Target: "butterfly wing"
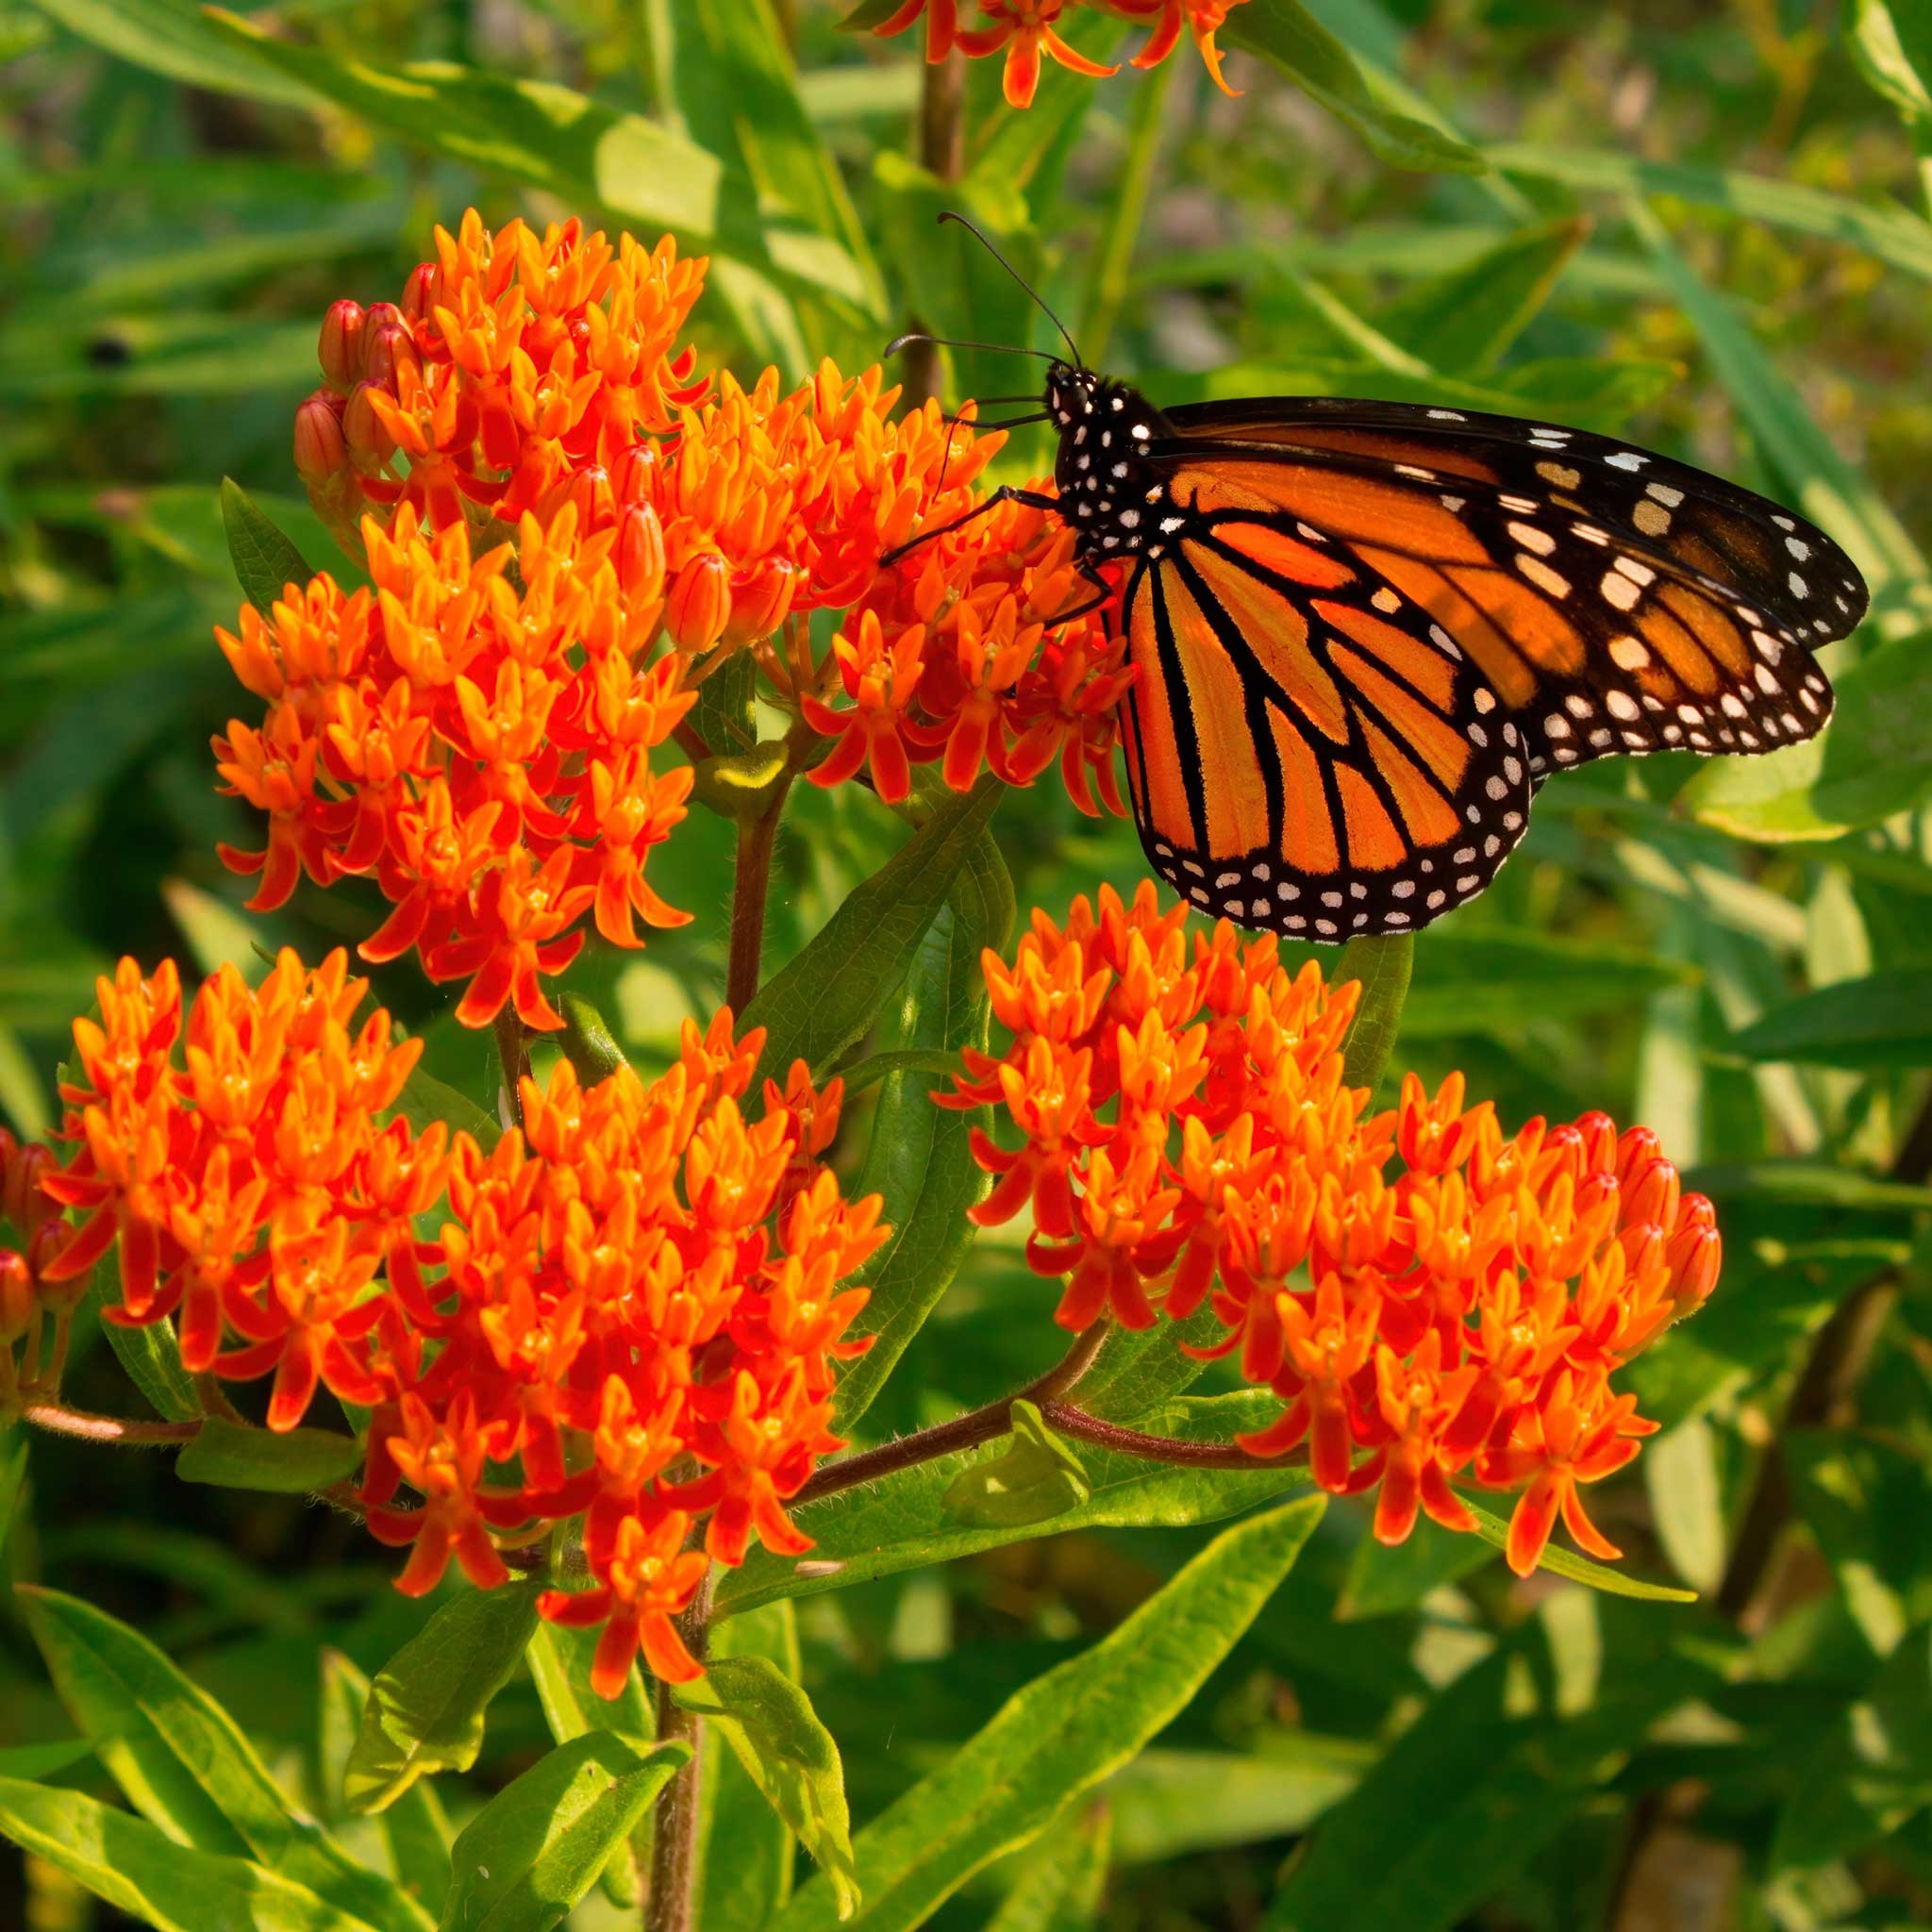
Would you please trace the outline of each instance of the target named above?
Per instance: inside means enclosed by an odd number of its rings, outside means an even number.
[[[1484,888],[1523,832],[1531,792],[1545,772],[1607,755],[1669,749],[1759,751],[1813,735],[1830,715],[1830,691],[1808,645],[1848,633],[1866,608],[1858,573],[1824,534],[1763,499],[1662,458],[1581,432],[1456,410],[1290,398],[1166,410],[1149,457],[1163,484],[1158,533],[1128,581],[1123,614],[1139,676],[1123,721],[1129,778],[1144,844],[1160,872],[1204,908],[1295,936],[1328,940],[1417,927]]]
[[[1122,715],[1129,788],[1144,844],[1157,869],[1200,908],[1241,924],[1322,941],[1417,928],[1484,888],[1525,827],[1532,784],[1528,748],[1479,668],[1409,600],[1332,546],[1283,535],[1265,518],[1224,513],[1145,560],[1129,582],[1123,611],[1137,678]]]
[[[1822,531],[1765,499],[1675,461],[1585,432],[1452,409],[1312,399],[1205,405],[1168,412],[1176,501],[1199,487],[1256,496],[1311,523],[1416,601],[1478,660],[1531,741],[1539,771],[1610,755],[1674,749],[1755,753],[1816,734],[1831,713],[1830,691],[1809,650],[1851,632],[1866,610],[1866,590],[1851,559]]]

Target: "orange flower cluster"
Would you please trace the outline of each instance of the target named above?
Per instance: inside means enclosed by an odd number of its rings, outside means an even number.
[[[414,1546],[398,1586],[413,1595],[435,1587],[452,1557],[479,1588],[507,1580],[503,1550],[581,1514],[591,1589],[544,1594],[541,1613],[569,1625],[603,1625],[592,1682],[614,1697],[640,1649],[660,1677],[698,1674],[673,1624],[713,1561],[739,1564],[754,1539],[787,1556],[809,1547],[784,1509],[827,1450],[835,1362],[869,1345],[846,1335],[866,1293],[844,1284],[884,1238],[877,1196],[848,1204],[817,1158],[836,1133],[841,1086],[815,1092],[801,1062],[783,1091],[767,1080],[758,1120],[743,1111],[763,1034],[736,1039],[726,1011],[704,1034],[688,1022],[678,1061],[651,1084],[625,1066],[588,1090],[562,1062],[543,1089],[523,1082],[525,1123],[486,1151],[466,1134],[376,1121],[396,1100],[421,1047],[393,1043],[386,1012],[349,1026],[365,991],[340,950],[310,974],[287,951],[256,991],[226,968],[203,987],[186,1019],[173,965],[143,980],[132,960],[98,984],[102,1019],[74,1027],[85,1084],[66,1088],[68,1164],[8,1153],[8,1216],[39,1230],[29,1242],[42,1281],[80,1281],[119,1236],[121,1301],[108,1319],[142,1325],[175,1318],[184,1367],[239,1381],[275,1374],[266,1415],[272,1430],[294,1428],[321,1388],[371,1410],[360,1503],[381,1541]],[[47,1213],[57,1203],[91,1210],[74,1237]],[[447,1191],[448,1217],[433,1241],[420,1231]],[[37,1185],[44,1206],[13,1197]],[[404,1484],[423,1500],[398,1507]]]
[[[865,769],[888,803],[906,797],[914,762],[941,761],[947,783],[965,791],[986,767],[1017,786],[1056,762],[1080,808],[1123,810],[1113,769],[1114,708],[1131,675],[1098,613],[1056,621],[1090,598],[1058,520],[1004,502],[882,567],[884,553],[978,508],[974,481],[1001,445],[929,405],[898,420],[877,368],[850,380],[830,364],[791,394],[770,371],[752,389],[698,378],[691,354],[671,352],[700,290],[705,264],[564,224],[539,236],[518,222],[491,236],[472,210],[410,278],[401,305],[335,305],[320,347],[328,383],[298,413],[295,457],[318,508],[368,563],[375,590],[347,594],[326,574],[217,636],[240,681],[269,708],[258,724],[234,719],[214,746],[225,787],[268,816],[265,849],[222,854],[235,870],[263,873],[254,907],[281,905],[299,880],[372,874],[396,911],[359,950],[375,962],[415,949],[431,979],[469,981],[458,1017],[480,1027],[509,1001],[533,1028],[561,1024],[540,984],[576,956],[587,913],[613,944],[641,944],[636,926],[684,923],[644,880],[646,856],[684,818],[691,771],[653,771],[650,754],[680,727],[703,680],[738,649],[753,649],[776,696],[824,745],[812,777],[830,786]],[[845,613],[841,631],[820,656],[805,619],[826,608]]]
[[[874,26],[874,33],[889,36],[904,32],[924,17],[926,22],[926,58],[936,64],[956,49],[971,58],[1005,52],[1003,84],[1006,100],[1016,109],[1032,105],[1045,56],[1075,74],[1091,77],[1109,77],[1119,70],[1080,53],[1055,27],[1075,0],[977,0],[983,25],[962,25],[960,0],[905,0]],[[1148,38],[1130,62],[1137,70],[1156,67],[1174,50],[1184,29],[1189,31],[1214,82],[1225,92],[1232,92],[1222,74],[1222,55],[1214,37],[1227,16],[1243,0],[1087,0],[1100,10],[1148,27]]]
[[[1617,1556],[1586,1515],[1577,1489],[1623,1468],[1653,1428],[1611,1385],[1616,1371],[1710,1293],[1722,1253],[1709,1201],[1687,1194],[1648,1128],[1623,1133],[1600,1112],[1554,1128],[1540,1118],[1506,1138],[1489,1102],[1466,1109],[1460,1074],[1431,1097],[1410,1074],[1395,1109],[1368,1112],[1369,1092],[1344,1085],[1342,1048],[1359,989],[1327,987],[1314,962],[1291,975],[1270,938],[1245,944],[1225,921],[1190,945],[1180,905],[1162,914],[1149,882],[1127,908],[1111,892],[1075,901],[1064,931],[1037,910],[1011,964],[989,953],[984,967],[995,1014],[1014,1038],[1002,1058],[968,1052],[955,1103],[1002,1106],[1018,1147],[974,1133],[975,1158],[998,1181],[974,1219],[991,1225],[1032,1208],[1029,1260],[1041,1274],[1067,1277],[1057,1320],[1076,1332],[1107,1315],[1134,1329],[1209,1305],[1228,1332],[1207,1355],[1238,1353],[1242,1373],[1284,1403],[1278,1421],[1241,1441],[1257,1457],[1307,1446],[1314,1481],[1335,1493],[1379,1488],[1374,1529],[1386,1543],[1405,1541],[1421,1511],[1452,1529],[1475,1527],[1450,1479],[1519,1491],[1507,1553],[1519,1574],[1534,1568],[1559,1514],[1585,1551]]]
[[[373,875],[395,910],[359,950],[374,962],[415,949],[432,981],[468,980],[457,1015],[468,1026],[487,1025],[508,999],[529,1027],[560,1027],[539,976],[562,971],[583,945],[586,911],[613,944],[638,946],[635,919],[661,927],[686,921],[645,880],[647,856],[685,816],[691,768],[653,772],[651,758],[693,704],[675,657],[645,661],[665,603],[662,538],[647,517],[586,536],[575,504],[565,503],[547,525],[524,512],[512,575],[508,543],[475,558],[463,522],[432,534],[406,503],[388,536],[369,518],[363,525],[374,589],[347,594],[326,575],[217,637],[240,681],[269,706],[258,729],[235,719],[213,744],[225,789],[269,814],[269,842],[261,853],[221,852],[233,870],[263,873],[254,908],[283,904],[303,870],[322,886],[350,874]]]

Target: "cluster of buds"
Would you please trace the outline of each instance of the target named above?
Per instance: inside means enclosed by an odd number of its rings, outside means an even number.
[[[993,1010],[1013,1040],[1002,1058],[968,1053],[956,1102],[1001,1107],[1018,1145],[974,1135],[975,1157],[998,1181],[974,1218],[987,1225],[1032,1209],[1028,1259],[1039,1274],[1067,1280],[1057,1319],[1077,1332],[1106,1314],[1134,1329],[1209,1307],[1227,1333],[1202,1353],[1237,1354],[1243,1375],[1281,1399],[1281,1417],[1241,1441],[1257,1457],[1306,1448],[1315,1482],[1334,1493],[1379,1488],[1374,1530],[1385,1542],[1406,1540],[1421,1511],[1456,1530],[1475,1527],[1450,1479],[1519,1493],[1507,1551],[1519,1574],[1533,1569],[1559,1515],[1584,1550],[1617,1555],[1588,1519],[1577,1488],[1623,1468],[1653,1427],[1611,1384],[1617,1371],[1712,1291],[1722,1254],[1710,1202],[1682,1189],[1648,1128],[1623,1133],[1600,1112],[1554,1128],[1539,1118],[1507,1138],[1488,1102],[1467,1108],[1459,1074],[1431,1097],[1411,1074],[1394,1109],[1370,1113],[1368,1091],[1345,1085],[1342,1050],[1358,988],[1328,988],[1313,961],[1291,976],[1270,938],[1245,944],[1225,922],[1189,941],[1182,907],[1161,913],[1148,883],[1128,908],[1105,889],[1097,909],[1076,899],[1064,930],[1037,911],[1012,962],[985,956]]]
[[[1006,100],[1015,109],[1030,107],[1038,87],[1043,56],[1076,75],[1107,78],[1119,71],[1080,52],[1057,30],[1057,24],[1079,0],[977,0],[978,26],[961,23],[961,0],[905,0],[873,29],[883,36],[903,33],[924,18],[926,24],[926,59],[937,64],[955,50],[971,58],[1005,53],[1003,82]],[[1229,93],[1215,36],[1228,14],[1243,0],[1085,0],[1092,9],[1147,26],[1147,39],[1130,62],[1137,69],[1151,69],[1166,59],[1188,30],[1215,84]]]
[[[99,984],[101,1021],[75,1024],[84,1082],[64,1089],[69,1161],[6,1146],[8,1218],[30,1229],[27,1256],[0,1262],[0,1306],[14,1340],[15,1282],[80,1283],[118,1237],[120,1296],[108,1318],[132,1326],[173,1321],[184,1367],[239,1382],[274,1375],[265,1419],[278,1432],[301,1423],[320,1391],[371,1410],[359,1504],[380,1541],[412,1548],[398,1586],[411,1594],[433,1589],[453,1558],[479,1588],[508,1579],[503,1551],[579,1517],[591,1588],[544,1594],[541,1613],[564,1624],[603,1625],[593,1683],[614,1697],[640,1650],[660,1677],[698,1674],[674,1626],[712,1563],[741,1563],[753,1540],[788,1556],[810,1547],[784,1507],[828,1450],[834,1363],[865,1348],[846,1333],[866,1297],[847,1282],[884,1238],[877,1196],[849,1204],[817,1158],[837,1129],[838,1084],[816,1092],[801,1063],[783,1090],[767,1080],[758,1119],[743,1110],[763,1035],[736,1039],[728,1011],[703,1033],[688,1022],[677,1061],[653,1083],[625,1066],[588,1089],[562,1061],[544,1088],[522,1082],[524,1123],[486,1150],[465,1134],[376,1120],[397,1101],[420,1045],[393,1042],[386,1012],[350,1026],[365,991],[339,950],[311,974],[286,951],[258,991],[227,968],[203,986],[186,1017],[172,964],[144,980],[132,960]],[[88,1210],[69,1241],[60,1206]]]
[[[0,1230],[9,1230],[18,1246],[0,1245],[0,1424],[4,1424],[17,1403],[58,1380],[65,1351],[66,1324],[86,1282],[75,1283],[57,1271],[56,1262],[71,1235],[58,1204],[43,1191],[42,1183],[58,1164],[48,1148],[21,1141],[8,1130],[0,1127]]]
[[[685,922],[645,880],[647,856],[684,817],[693,774],[687,765],[654,773],[651,758],[696,700],[680,687],[681,659],[644,658],[663,607],[663,549],[647,519],[586,536],[568,502],[546,527],[525,511],[512,576],[508,543],[474,558],[465,524],[431,533],[405,505],[390,533],[364,522],[373,589],[347,594],[325,574],[260,614],[245,607],[238,634],[217,633],[238,679],[269,706],[259,728],[234,719],[214,748],[225,788],[269,815],[268,845],[260,852],[221,851],[233,870],[263,873],[254,908],[283,904],[303,871],[322,886],[348,874],[372,875],[395,909],[359,951],[377,962],[415,950],[432,981],[468,980],[457,1015],[468,1026],[488,1025],[508,999],[528,1027],[561,1026],[539,978],[564,970],[584,943],[586,912],[614,945],[640,945],[635,919],[661,927]]]

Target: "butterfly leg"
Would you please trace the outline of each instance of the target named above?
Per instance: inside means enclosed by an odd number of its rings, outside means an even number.
[[[1094,588],[1098,594],[1059,613],[1045,621],[1049,628],[1059,626],[1087,615],[1103,607],[1114,598],[1119,587],[1109,583],[1091,558],[1081,558],[1077,564],[1079,574],[1085,581]]]
[[[1058,511],[1058,500],[1041,492],[1001,485],[981,504],[948,524],[924,532],[880,556],[880,568],[889,568],[924,544],[958,530],[1007,502],[1018,502],[1038,509]]]

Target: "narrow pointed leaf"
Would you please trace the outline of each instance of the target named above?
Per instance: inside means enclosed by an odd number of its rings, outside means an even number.
[[[1692,1603],[1697,1601],[1697,1591],[1648,1583],[1581,1557],[1553,1542],[1546,1547],[1537,1568],[1611,1595],[1659,1603]],[[1508,1523],[1481,1507],[1465,1492],[1457,1497],[1477,1522],[1476,1535],[1498,1550],[1507,1548]]]
[[[251,605],[265,617],[289,585],[305,586],[313,575],[299,550],[232,478],[224,478],[220,492],[221,512],[237,581]]]
[[[421,1632],[399,1651],[375,1680],[362,1724],[345,1770],[344,1795],[352,1811],[375,1812],[395,1802],[419,1777],[447,1770],[468,1770],[480,1751],[489,1704],[517,1668],[538,1621],[535,1585],[513,1583],[490,1591],[466,1590],[436,1610]]]
[[[127,1796],[155,1823],[214,1853],[244,1850],[262,1865],[375,1926],[429,1924],[391,1884],[356,1864],[331,1838],[296,1813],[230,1715],[142,1635],[92,1606],[58,1591],[21,1588],[22,1606],[63,1703]]]
[[[1334,981],[1359,980],[1362,989],[1344,1054],[1344,1079],[1350,1087],[1377,1088],[1392,1054],[1411,982],[1416,942],[1412,934],[1350,940],[1334,973]]]
[[[345,1913],[302,1886],[242,1857],[181,1845],[147,1821],[74,1790],[0,1777],[0,1834],[65,1873],[101,1899],[157,1932],[372,1932],[370,1923]]]
[[[639,1753],[609,1731],[593,1731],[551,1752],[497,1795],[458,1836],[453,1848],[454,1879],[441,1932],[549,1932],[560,1925],[640,1822],[663,1785],[691,1754],[681,1740]]]
[[[832,1892],[839,1920],[850,1919],[858,1903],[842,1766],[836,1742],[818,1718],[804,1690],[767,1657],[742,1656],[713,1660],[703,1678],[675,1691],[679,1704],[701,1714],[720,1733],[777,1815],[814,1859]]]
[[[177,1474],[186,1481],[241,1489],[292,1493],[313,1493],[351,1475],[362,1465],[363,1450],[357,1439],[340,1431],[303,1427],[276,1432],[209,1417],[204,1421],[200,1433],[184,1447],[175,1463]]]
[[[762,1932],[792,1893],[798,1840],[734,1750],[704,1752],[701,1784],[701,1922],[708,1932]],[[713,1625],[711,1659],[758,1658],[795,1684],[801,1680],[802,1665],[794,1606],[780,1601]]]
[[[1180,1711],[1250,1625],[1290,1571],[1324,1510],[1324,1499],[1311,1498],[1254,1518],[1225,1531],[1100,1643],[1028,1684],[941,1767],[864,1827],[854,1843],[862,1905],[852,1924],[865,1932],[912,1932],[968,1878],[998,1856],[1031,1841],[1071,1802],[1125,1762]],[[777,1922],[774,1932],[820,1932],[839,1922],[834,1889],[821,1877],[803,1887]]]

